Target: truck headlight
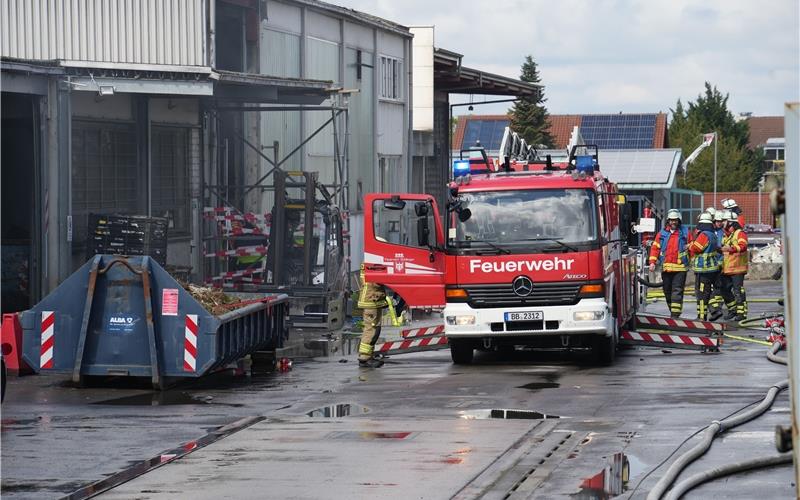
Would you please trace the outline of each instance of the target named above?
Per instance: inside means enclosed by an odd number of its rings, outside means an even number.
[[[575,321],[593,321],[602,320],[605,315],[605,311],[578,311],[573,313],[573,317]]]
[[[475,315],[456,315],[454,316],[447,316],[446,319],[448,325],[456,325],[460,326],[467,325],[475,325]]]

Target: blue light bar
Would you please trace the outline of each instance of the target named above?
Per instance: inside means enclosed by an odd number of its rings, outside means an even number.
[[[591,175],[594,170],[594,161],[592,156],[576,156],[576,168],[578,172],[583,172],[586,174]]]
[[[453,162],[453,174],[454,178],[466,175],[470,173],[470,167],[469,160],[457,160]]]

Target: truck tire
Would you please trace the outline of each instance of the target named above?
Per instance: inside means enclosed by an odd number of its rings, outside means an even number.
[[[616,335],[610,336],[596,336],[593,341],[592,352],[595,361],[598,365],[607,366],[613,364],[616,354],[617,344],[616,339]]]
[[[449,339],[452,362],[455,364],[464,365],[473,363],[474,349],[472,344],[469,340],[457,339]]]

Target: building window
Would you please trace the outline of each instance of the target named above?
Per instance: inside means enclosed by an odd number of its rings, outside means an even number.
[[[138,214],[139,202],[137,191],[140,176],[137,159],[136,132],[133,124],[85,122],[75,120],[73,124],[72,143],[72,173],[73,241],[80,245],[86,241],[89,213],[122,214]]]
[[[152,165],[151,200],[152,212],[153,216],[166,217],[169,221],[169,235],[189,234],[190,230],[189,217],[190,202],[189,195],[189,177],[191,153],[190,140],[192,129],[184,127],[158,126],[152,126],[151,130],[152,144]]]
[[[385,99],[400,100],[403,98],[402,91],[402,63],[399,59],[387,56],[380,56],[380,97]]]
[[[379,175],[378,184],[380,192],[386,193],[402,191],[401,187],[403,184],[401,162],[401,156],[381,156],[379,159]]]

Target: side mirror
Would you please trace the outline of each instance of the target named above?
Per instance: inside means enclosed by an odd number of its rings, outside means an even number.
[[[468,208],[464,208],[459,211],[458,212],[458,218],[462,223],[465,222],[471,218],[471,212]]]
[[[396,196],[394,196],[390,199],[384,200],[383,204],[385,209],[392,210],[402,210],[405,208],[406,202],[402,200]]]
[[[429,237],[430,235],[430,231],[427,217],[421,217],[417,222],[417,235],[418,245],[422,247],[430,247]]]
[[[620,230],[623,237],[627,238],[630,233],[630,229],[632,224],[631,207],[629,204],[625,204],[620,207]]]
[[[429,213],[429,208],[428,203],[424,201],[420,201],[415,204],[415,212],[418,217],[427,217]]]

